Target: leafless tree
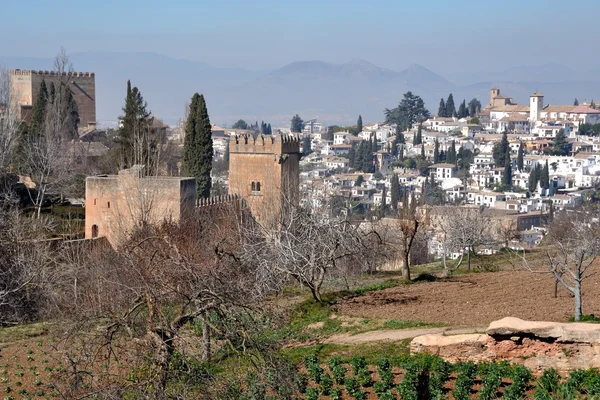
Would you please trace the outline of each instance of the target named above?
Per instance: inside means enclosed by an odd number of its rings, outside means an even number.
[[[372,249],[370,242],[373,232],[360,229],[359,225],[343,219],[331,218],[323,214],[314,212],[310,207],[288,206],[286,213],[279,227],[274,229],[255,223],[245,228],[244,249],[242,253],[244,262],[255,265],[264,282],[269,282],[269,287],[282,288],[290,277],[309,289],[314,299],[319,302],[323,301],[321,290],[325,279],[333,276],[356,275],[360,272]]]
[[[582,305],[582,286],[585,280],[593,276],[597,273],[595,262],[600,252],[600,224],[597,207],[587,205],[577,210],[564,212],[555,217],[546,237],[546,265],[540,267],[532,265],[526,260],[525,253],[517,255],[523,267],[531,272],[552,274],[557,281],[574,296],[574,321],[580,321],[583,314]]]
[[[410,201],[407,195],[404,195],[402,203],[402,207],[398,209],[398,226],[400,234],[398,249],[403,260],[401,268],[402,277],[404,281],[410,281],[411,277],[410,268],[410,256],[414,241],[423,222],[421,217],[417,210],[417,202],[413,196]]]
[[[4,174],[7,170],[13,161],[19,126],[19,107],[15,94],[11,93],[9,71],[4,68],[0,68],[0,174]]]
[[[445,276],[450,276],[453,270],[459,268],[463,261],[465,252],[467,255],[467,263],[468,269],[471,269],[471,253],[476,251],[477,248],[483,245],[493,244],[494,240],[492,235],[491,218],[485,215],[485,210],[480,207],[470,207],[448,206],[438,211],[439,215],[439,220],[437,224],[443,247],[442,256]],[[460,252],[460,257],[457,263],[452,267],[446,262],[447,252]]]
[[[30,220],[14,209],[6,211],[0,211],[0,325],[11,324],[34,320],[43,315],[52,302],[52,285],[55,281],[56,273],[51,248],[51,242],[47,240],[48,231],[51,227],[46,220]]]

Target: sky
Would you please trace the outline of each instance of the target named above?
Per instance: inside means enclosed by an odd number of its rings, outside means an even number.
[[[6,15],[0,26],[0,56],[53,57],[63,45],[69,53],[93,51],[153,52],[173,57],[205,62],[218,67],[241,67],[254,70],[271,70],[297,60],[319,60],[342,63],[359,58],[368,60],[379,66],[398,71],[415,62],[439,72],[454,73],[466,70],[499,69],[514,66],[562,63],[576,68],[583,65],[588,70],[600,67],[600,53],[596,49],[600,31],[596,21],[600,8],[600,0],[505,0],[501,1],[479,0],[368,0],[125,0],[27,0],[0,0],[0,15]]]

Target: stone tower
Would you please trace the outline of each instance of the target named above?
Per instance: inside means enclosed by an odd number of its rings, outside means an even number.
[[[494,86],[491,90],[490,93],[490,106],[494,106],[494,98],[500,95],[500,89]]]
[[[244,198],[256,220],[266,228],[275,228],[289,208],[297,205],[299,200],[299,174],[300,144],[298,136],[260,136],[256,138],[244,135],[242,136],[232,136],[230,140],[229,194],[237,194]]]
[[[95,74],[88,72],[79,72],[59,73],[52,71],[37,71],[16,69],[10,71],[10,92],[15,94],[18,103],[21,108],[21,118],[27,119],[28,111],[32,108],[37,97],[43,79],[49,89],[52,82],[56,86],[62,82],[68,84],[70,88],[77,107],[80,121],[79,126],[80,132],[95,128],[96,124],[96,111]]]
[[[530,122],[533,123],[537,121],[540,117],[540,113],[543,109],[543,100],[544,96],[542,94],[535,92],[530,97]]]

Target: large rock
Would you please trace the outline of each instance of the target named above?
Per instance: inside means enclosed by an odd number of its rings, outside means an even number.
[[[573,343],[600,344],[600,324],[582,323],[566,323],[535,321],[527,321],[512,317],[507,317],[500,320],[492,322],[486,331],[486,333],[498,341],[509,338],[531,338],[552,343],[554,342],[563,343]]]
[[[466,334],[450,335],[446,336],[440,333],[437,334],[429,334],[416,337],[411,341],[410,348],[411,353],[416,353],[425,351],[442,356],[448,357],[457,352],[463,355],[472,356],[481,353],[484,349],[486,342],[492,338],[485,334]]]

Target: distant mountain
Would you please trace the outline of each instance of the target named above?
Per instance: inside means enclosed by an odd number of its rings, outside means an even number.
[[[529,94],[537,90],[545,94],[545,104],[571,104],[576,96],[581,101],[594,98],[600,101],[600,68],[581,74],[561,64],[551,64],[510,68],[502,71],[455,74],[446,78],[420,65],[414,64],[399,72],[379,67],[367,61],[359,59],[340,64],[317,61],[297,61],[269,72],[259,72],[238,68],[218,68],[207,63],[173,58],[153,53],[88,52],[71,54],[75,70],[96,72],[98,122],[115,122],[123,107],[127,78],[140,89],[152,112],[169,124],[175,124],[184,112],[184,106],[195,91],[205,95],[212,122],[221,125],[230,125],[241,117],[251,122],[265,120],[276,126],[287,126],[292,115],[298,113],[305,119],[317,117],[323,122],[341,124],[354,123],[360,113],[366,122],[382,120],[384,109],[396,106],[407,90],[421,96],[432,113],[436,112],[440,98],[446,98],[451,91],[456,103],[476,97],[485,105],[489,102],[489,91],[492,86],[498,86],[504,95],[513,97],[518,103],[527,103]],[[25,69],[52,69],[52,60],[32,58],[0,56],[0,66]]]

